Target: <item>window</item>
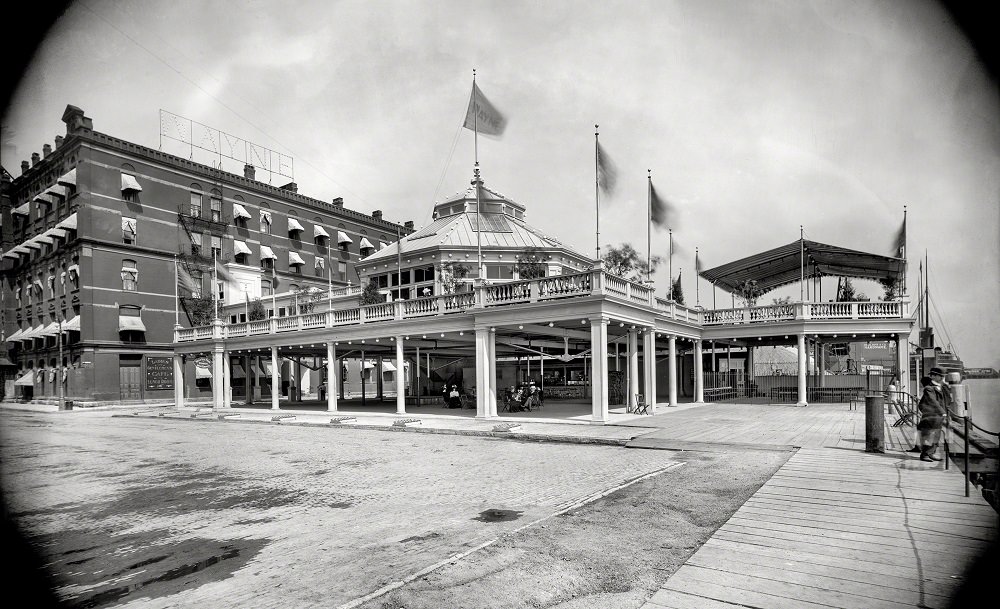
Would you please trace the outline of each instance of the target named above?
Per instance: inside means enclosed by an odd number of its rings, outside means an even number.
[[[141,308],[132,306],[121,306],[119,309],[119,335],[122,341],[128,343],[144,343],[146,329],[141,318]]]
[[[513,267],[510,265],[486,265],[487,279],[513,279]]]
[[[278,317],[282,317],[286,316],[286,307],[279,307]]]
[[[271,296],[273,292],[272,284],[271,280],[267,279],[261,279],[261,292],[262,296]]]
[[[346,280],[347,276],[347,264],[344,262],[338,262],[338,272],[340,280]]]
[[[189,215],[193,217],[201,217],[202,211],[202,193],[192,192],[190,195],[190,200]]]
[[[22,306],[21,299],[21,286],[19,285],[15,287],[14,291],[14,295],[17,305],[18,309]]]
[[[274,266],[274,259],[270,258],[261,258],[260,265],[261,269],[266,270],[273,270]]]
[[[211,217],[212,221],[217,222],[222,222],[222,202],[221,195],[217,195],[213,193],[210,199]]]
[[[411,282],[410,270],[405,270],[400,273],[391,273],[391,280],[392,286],[396,286],[400,284],[400,281],[404,285],[410,284]]]
[[[225,302],[225,291],[224,289],[225,285],[225,281],[216,281],[216,289],[218,294],[218,298],[219,302]]]
[[[325,268],[325,260],[318,256],[315,259],[314,267],[316,276],[324,276]]]
[[[47,277],[47,284],[49,292],[49,298],[56,298],[55,280],[54,269],[50,269],[51,274]]]
[[[272,219],[271,212],[267,210],[261,209],[260,212],[260,232],[263,234],[270,234],[271,232]]]
[[[123,291],[137,291],[138,274],[137,263],[133,260],[123,260],[121,274]]]
[[[122,217],[122,238],[124,244],[136,244],[137,226],[137,222],[135,218]]]
[[[214,254],[221,258],[222,250],[222,237],[214,235],[211,238],[211,246]]]

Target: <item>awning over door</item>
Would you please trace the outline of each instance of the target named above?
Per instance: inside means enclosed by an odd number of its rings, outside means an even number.
[[[15,386],[24,386],[33,387],[34,384],[33,379],[33,371],[27,371],[15,381]]]

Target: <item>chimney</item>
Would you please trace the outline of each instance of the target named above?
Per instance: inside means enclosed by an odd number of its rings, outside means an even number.
[[[295,182],[291,182],[287,184],[280,187],[280,189],[286,190],[295,193],[297,193],[297,185]]]
[[[343,207],[344,205],[343,198],[341,197],[337,197],[332,200],[332,204],[337,207]]]
[[[32,168],[33,166],[37,165],[40,160],[40,156],[37,152],[33,152],[31,156],[31,164]]]
[[[382,211],[380,210],[374,210],[372,213],[372,218],[374,219],[381,220],[382,218]]]
[[[80,131],[91,131],[93,128],[92,120],[84,115],[84,111],[77,107],[68,104],[61,119],[67,126],[67,136]]]
[[[244,177],[249,180],[255,180],[255,167],[250,164],[245,164],[244,169]]]
[[[21,165],[21,170],[22,174],[24,174],[28,172],[30,166],[29,165],[28,161],[22,160]]]
[[[57,135],[56,135],[54,139],[55,143],[55,148],[57,149],[62,146],[64,140],[63,136]]]
[[[47,158],[51,153],[52,151],[52,147],[48,144],[47,143],[43,145],[43,152],[42,154],[43,158]]]
[[[404,222],[404,227],[408,229],[413,230],[414,228],[414,221],[410,220]]]

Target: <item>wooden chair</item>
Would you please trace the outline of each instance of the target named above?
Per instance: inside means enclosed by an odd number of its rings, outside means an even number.
[[[636,394],[636,405],[632,413],[635,414],[648,414],[648,403],[647,405],[642,394]]]

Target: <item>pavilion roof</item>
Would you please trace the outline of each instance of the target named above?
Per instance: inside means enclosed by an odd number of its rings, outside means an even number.
[[[699,276],[727,291],[734,292],[744,281],[755,280],[760,288],[766,292],[787,284],[798,282],[803,275],[807,279],[822,276],[833,276],[879,280],[888,278],[897,279],[905,272],[905,259],[873,254],[808,240],[797,240],[786,245],[752,255],[742,259],[699,272]]]

